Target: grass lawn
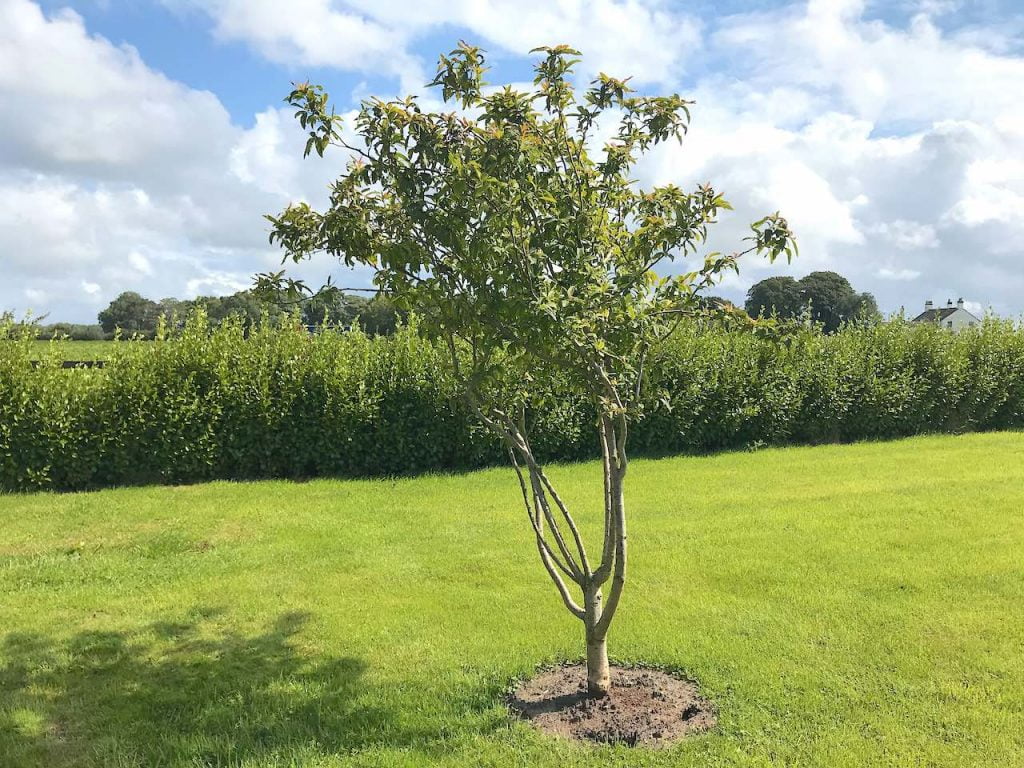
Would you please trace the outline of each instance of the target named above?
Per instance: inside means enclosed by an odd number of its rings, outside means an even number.
[[[719,728],[663,752],[580,746],[548,739],[509,719],[499,700],[510,679],[529,674],[537,663],[580,657],[583,629],[566,613],[536,558],[510,470],[387,481],[261,482],[0,497],[0,766],[25,766],[606,766],[1001,766],[1024,765],[1024,435],[1005,433],[635,462],[628,478],[632,575],[609,641],[613,657],[672,666],[695,678],[719,709]],[[596,511],[602,491],[596,464],[553,468],[570,501]]]

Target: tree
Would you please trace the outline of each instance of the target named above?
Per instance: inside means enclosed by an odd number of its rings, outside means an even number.
[[[108,307],[98,314],[98,320],[105,333],[112,333],[118,328],[130,334],[139,333],[151,333],[155,330],[159,309],[157,304],[135,292],[128,291],[122,293],[111,302]]]
[[[869,292],[865,292],[855,295],[845,308],[845,313],[848,322],[856,321],[873,322],[877,322],[881,320],[882,316],[879,310],[875,297]]]
[[[160,300],[157,304],[157,310],[158,316],[162,317],[169,327],[173,327],[176,325],[183,325],[194,306],[193,302],[186,300],[182,300],[172,297],[168,297]]]
[[[301,316],[304,324],[309,325],[317,325],[324,324],[346,328],[363,312],[369,303],[369,299],[361,296],[355,296],[336,291],[320,292],[303,303]]]
[[[798,281],[789,276],[771,277],[754,284],[747,292],[745,307],[749,315],[755,318],[775,316],[785,321],[799,318],[805,310],[810,310],[810,318],[827,333],[835,332],[841,325],[860,319],[871,319],[878,316],[878,306],[871,293],[856,293],[846,278],[833,271],[818,271],[809,274]]]
[[[321,290],[301,302],[301,317],[304,324],[309,326],[324,324],[347,329],[357,323],[362,330],[370,335],[392,335],[405,316],[388,297],[379,295],[368,298],[343,292],[333,288],[328,290]]]
[[[393,300],[384,295],[376,295],[360,311],[358,317],[360,326],[368,335],[389,335],[394,334],[400,324],[406,321],[408,313],[396,306]]]
[[[607,635],[622,595],[627,569],[627,530],[624,497],[629,426],[640,410],[646,357],[685,315],[699,311],[696,296],[752,251],[774,258],[794,251],[786,221],[774,213],[753,225],[747,249],[731,254],[710,253],[676,277],[658,277],[658,265],[696,255],[719,211],[730,206],[709,184],[687,193],[672,184],[640,191],[629,175],[639,155],[662,141],[681,138],[687,129],[690,103],[678,96],[634,96],[625,81],[601,74],[578,99],[570,80],[578,52],[566,46],[540,48],[533,90],[484,89],[484,57],[478,48],[464,44],[441,58],[433,85],[464,113],[423,111],[415,98],[364,101],[354,121],[355,137],[345,135],[322,87],[299,83],[287,98],[307,132],[306,155],[337,145],[353,155],[345,173],[333,185],[328,209],[319,212],[300,202],[271,217],[271,238],[296,262],[323,251],[349,266],[368,265],[382,294],[419,314],[419,328],[448,347],[453,371],[477,417],[504,442],[520,485],[522,500],[542,564],[568,610],[584,624],[589,692],[598,697],[610,690]],[[592,402],[604,477],[603,534],[599,548],[588,552],[575,520],[530,445],[531,414],[545,406],[534,383],[555,375],[571,392]],[[311,288],[281,271],[257,276],[260,289],[302,296]],[[612,138],[602,151],[592,154],[589,145],[598,126]]]
[[[273,303],[266,300],[251,290],[245,290],[226,296],[199,296],[192,302],[192,306],[203,306],[210,321],[213,325],[218,325],[225,320],[232,317],[240,319],[245,327],[249,328],[258,323],[265,313],[269,319],[279,319],[284,313],[282,309]]]
[[[103,340],[105,335],[100,325],[78,324],[63,322],[37,326],[37,338],[42,339],[67,338],[74,340]]]
[[[776,316],[782,319],[790,319],[799,315],[803,305],[803,299],[799,285],[794,278],[787,276],[771,277],[754,284],[747,292],[745,306],[747,313],[754,318]]]
[[[816,271],[805,276],[798,283],[802,299],[802,306],[810,308],[811,319],[820,325],[825,333],[833,333],[846,323],[854,320],[866,313],[877,314],[877,304],[870,293],[857,294],[847,279],[834,271]]]

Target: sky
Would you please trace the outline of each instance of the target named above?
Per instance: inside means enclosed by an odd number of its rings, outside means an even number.
[[[415,0],[0,0],[0,309],[48,317],[46,321],[95,322],[96,314],[123,290],[155,298],[226,294],[249,287],[255,273],[279,268],[281,253],[268,243],[267,215],[301,199],[322,206],[328,183],[345,169],[342,154],[302,159],[303,136],[283,101],[293,81],[324,84],[340,113],[351,113],[363,98],[415,95],[436,106],[439,94],[423,85],[432,77],[438,55],[464,39],[487,50],[491,83],[525,83],[531,78],[531,47],[568,42],[585,54],[577,76],[583,84],[600,71],[627,77],[643,93],[677,92],[695,101],[690,133],[682,143],[661,145],[635,168],[640,185],[672,183],[688,188],[710,181],[735,207],[715,226],[708,250],[737,250],[750,222],[779,209],[796,231],[801,255],[789,266],[749,260],[715,292],[739,302],[750,284],[768,276],[832,269],[848,277],[857,291],[872,291],[884,311],[919,312],[926,301],[966,300],[969,310],[1024,315],[1024,6],[1017,0],[815,0],[795,3],[729,0]],[[299,271],[313,282],[331,273],[340,286],[367,287],[368,272],[347,273],[324,257]]]

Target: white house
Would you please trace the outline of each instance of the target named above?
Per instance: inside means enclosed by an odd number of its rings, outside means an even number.
[[[925,311],[916,317],[913,322],[937,324],[954,332],[959,332],[965,328],[974,327],[982,323],[979,319],[964,308],[964,300],[960,297],[955,306],[950,298],[947,303],[946,307],[934,307],[932,301],[926,301]]]

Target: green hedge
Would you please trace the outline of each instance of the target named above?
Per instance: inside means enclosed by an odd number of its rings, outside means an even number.
[[[59,341],[36,368],[30,363],[40,350],[28,337],[0,339],[0,489],[15,490],[47,488],[63,490],[155,482],[181,483],[223,478],[387,475],[482,466],[504,460],[499,444],[477,427],[459,399],[441,353],[406,329],[391,337],[370,338],[358,332],[309,335],[300,328],[261,328],[247,334],[236,322],[210,330],[201,314],[193,318],[178,338],[147,343],[114,342],[105,369],[61,370]],[[892,323],[846,329],[829,337],[805,330],[778,341],[734,330],[683,328],[648,366],[653,386],[670,392],[670,407],[652,406],[631,432],[632,454],[690,453],[762,445],[888,438],[923,433],[1024,427],[1024,333],[1009,322],[989,320],[979,329],[954,335],[937,328]],[[596,455],[593,416],[584,401],[555,397],[556,406],[534,416],[534,445],[545,459],[576,460]]]

